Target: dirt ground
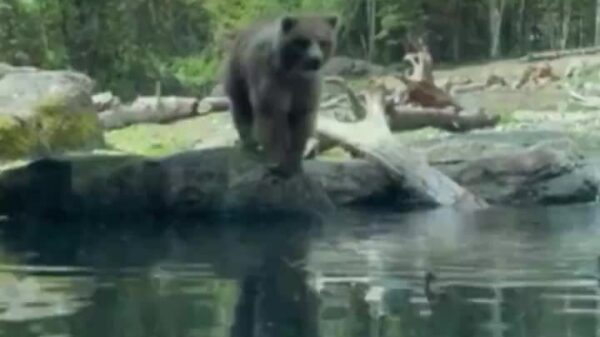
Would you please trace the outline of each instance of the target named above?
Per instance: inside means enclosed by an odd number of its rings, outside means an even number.
[[[484,107],[486,111],[493,113],[501,113],[513,112],[517,110],[531,110],[554,111],[559,110],[559,105],[565,101],[567,96],[559,81],[539,88],[523,88],[518,90],[506,89],[489,90],[473,93],[464,98],[466,106],[472,105]],[[519,59],[509,59],[469,65],[464,65],[435,70],[436,81],[451,77],[467,77],[476,82],[484,81],[487,76],[492,73],[503,77],[511,83],[517,80],[527,66],[535,62],[525,62]],[[548,61],[556,74],[562,78],[569,64],[581,60],[590,63],[598,63],[600,56],[596,55],[588,56],[580,56],[566,57],[550,61]]]
[[[218,113],[202,117],[197,117],[180,121],[166,125],[144,124],[137,125],[123,129],[107,132],[106,136],[109,144],[116,149],[136,153],[150,155],[163,155],[183,150],[189,150],[196,147],[216,143],[232,143],[237,136],[228,113]],[[541,88],[526,88],[515,90],[508,88],[469,93],[458,98],[461,104],[467,108],[476,108],[481,107],[492,114],[508,114],[520,110],[544,111],[545,113],[558,111],[559,106],[567,98],[558,81]],[[467,76],[476,82],[483,81],[489,73],[493,72],[498,75],[505,77],[509,82],[513,82],[523,71],[528,64],[519,60],[503,60],[500,61],[442,69],[435,71],[436,81],[453,76]],[[574,57],[558,59],[550,62],[556,73],[562,76],[568,64],[576,59],[589,59],[597,62],[598,55],[590,57]]]

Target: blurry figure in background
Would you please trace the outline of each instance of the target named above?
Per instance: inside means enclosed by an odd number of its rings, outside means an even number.
[[[542,49],[542,45],[543,35],[541,30],[540,29],[537,25],[538,24],[533,24],[530,29],[528,37],[529,46],[529,50],[532,51],[537,51],[541,49]]]

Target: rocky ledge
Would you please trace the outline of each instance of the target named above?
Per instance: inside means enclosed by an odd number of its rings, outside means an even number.
[[[337,208],[368,207],[373,206],[409,210],[422,207],[446,206],[476,208],[488,204],[505,205],[533,205],[578,203],[595,201],[598,194],[598,176],[595,168],[583,160],[568,140],[558,140],[518,149],[504,145],[454,141],[432,147],[428,153],[431,164],[475,195],[460,195],[442,191],[450,196],[447,204],[433,202],[408,182],[413,178],[401,179],[390,174],[387,168],[372,160],[356,159],[339,161],[327,160],[307,160],[305,174],[288,180],[282,180],[269,176],[255,158],[241,154],[232,147],[187,152],[159,159],[113,153],[82,154],[42,159],[5,168],[0,175],[0,213],[38,215],[60,214],[65,215],[177,215],[288,211],[327,213]],[[432,177],[422,174],[432,184]],[[483,151],[486,155],[473,155]]]
[[[544,133],[538,130],[524,131],[517,135],[499,129],[456,134],[431,140],[409,141],[393,133],[386,121],[383,110],[383,97],[378,90],[366,94],[362,120],[346,124],[324,116],[318,123],[321,140],[337,142],[354,157],[333,160],[322,155],[306,161],[304,174],[285,180],[268,175],[258,156],[242,153],[232,146],[214,146],[157,158],[106,150],[103,139],[104,130],[92,101],[93,81],[79,73],[5,67],[0,66],[0,183],[0,214],[55,215],[75,216],[98,215],[150,215],[233,214],[237,212],[270,213],[294,211],[324,214],[340,208],[371,207],[406,210],[430,207],[454,207],[471,210],[494,205],[539,205],[596,202],[600,182],[597,167],[578,150],[576,144],[566,135],[555,132]],[[515,139],[531,139],[520,144]]]

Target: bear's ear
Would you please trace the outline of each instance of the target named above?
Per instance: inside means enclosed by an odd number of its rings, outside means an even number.
[[[286,16],[282,18],[281,23],[281,28],[284,33],[288,33],[289,32],[294,28],[297,23],[297,18],[290,16]]]
[[[340,20],[338,16],[336,15],[326,16],[325,18],[328,24],[333,28],[337,28],[339,24]]]

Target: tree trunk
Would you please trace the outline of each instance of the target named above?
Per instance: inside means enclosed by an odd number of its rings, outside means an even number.
[[[366,0],[366,12],[368,20],[368,49],[367,53],[368,53],[367,57],[369,62],[373,61],[375,54],[375,46],[376,24],[376,0]]]
[[[526,31],[526,15],[527,0],[520,0],[518,11],[517,35],[517,37],[519,46],[518,47],[520,52],[523,53],[527,52],[526,41],[527,34]]]
[[[490,58],[497,58],[500,56],[501,48],[501,32],[503,16],[504,12],[505,0],[489,0],[489,10],[490,16],[489,20],[490,26]]]
[[[595,28],[595,45],[600,45],[600,0],[596,0],[596,9]]]
[[[572,9],[572,0],[563,0],[562,15],[563,13],[562,22],[562,32],[560,48],[563,49],[567,49],[568,43],[570,33],[570,29]]]
[[[585,39],[584,22],[583,15],[581,14],[579,14],[578,23],[578,43],[577,47],[579,48],[583,46],[584,44]]]
[[[456,19],[454,23],[454,27],[452,44],[453,50],[453,58],[455,62],[460,61],[461,55],[461,45],[462,23],[462,0],[455,0],[454,5],[454,14]]]

